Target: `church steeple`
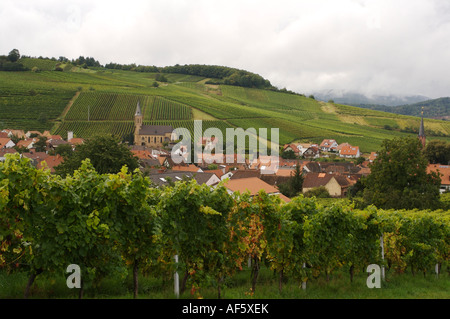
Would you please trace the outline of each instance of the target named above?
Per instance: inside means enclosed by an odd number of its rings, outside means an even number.
[[[422,106],[421,119],[421,123],[420,125],[418,137],[421,142],[423,147],[425,148],[426,140],[425,132],[424,128],[423,113],[424,115],[423,108]]]
[[[138,101],[136,110],[135,115],[135,121],[134,119],[135,125],[135,140],[136,142],[139,134],[139,132],[143,124],[143,117],[140,106],[140,102]]]
[[[137,107],[136,111],[135,116],[139,116],[143,115],[141,113],[140,103],[138,100]]]

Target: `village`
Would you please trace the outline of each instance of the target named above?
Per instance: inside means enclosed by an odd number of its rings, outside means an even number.
[[[161,134],[161,138],[145,138],[146,143],[139,145],[129,145],[130,150],[139,161],[141,171],[150,178],[156,187],[162,187],[178,181],[189,179],[195,179],[198,184],[204,184],[214,187],[223,181],[224,185],[230,193],[237,191],[242,193],[248,191],[253,195],[263,190],[268,194],[278,196],[287,203],[291,199],[281,193],[277,186],[288,181],[295,173],[297,164],[303,177],[302,194],[320,187],[326,189],[330,197],[341,198],[346,197],[350,187],[356,183],[362,177],[370,174],[370,164],[376,159],[377,155],[374,151],[366,158],[362,157],[358,146],[353,146],[347,143],[338,144],[335,139],[324,139],[320,144],[300,143],[285,144],[282,149],[278,164],[275,169],[270,168],[270,157],[265,158],[261,156],[253,161],[242,160],[235,154],[232,160],[227,154],[212,161],[203,159],[196,163],[175,163],[171,155],[171,147],[173,143],[163,145],[163,141],[172,139],[160,127],[155,129],[147,127],[136,127],[136,137],[138,141],[143,140],[139,133],[146,132],[153,132],[152,134]],[[58,150],[69,147],[74,151],[79,144],[86,143],[84,139],[74,137],[73,132],[68,132],[67,138],[45,132],[5,129],[0,132],[0,161],[5,161],[5,154],[20,153],[22,157],[29,158],[32,165],[39,169],[45,167],[55,173],[55,167],[63,162],[64,158]],[[439,171],[442,175],[441,193],[450,189],[450,165],[435,165],[429,164],[428,171]],[[211,147],[213,139],[202,138],[198,143],[203,147]]]

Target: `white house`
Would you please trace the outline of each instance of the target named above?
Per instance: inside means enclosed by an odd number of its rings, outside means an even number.
[[[343,146],[339,152],[339,156],[341,157],[348,158],[359,158],[360,156],[360,151],[358,146]]]
[[[321,150],[327,152],[333,151],[335,152],[337,150],[338,144],[334,139],[324,139],[320,145],[321,146],[319,146]]]
[[[9,138],[0,138],[0,149],[7,148],[13,148],[16,144]]]

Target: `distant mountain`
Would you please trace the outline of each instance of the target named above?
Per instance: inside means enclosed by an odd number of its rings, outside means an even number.
[[[445,120],[450,120],[450,97],[443,97],[441,98],[428,100],[417,103],[406,105],[393,106],[379,105],[353,105],[355,106],[388,112],[393,113],[414,116],[421,116],[422,106],[424,113],[424,117],[429,118]]]
[[[405,105],[422,102],[431,99],[425,96],[417,95],[413,96],[379,95],[374,95],[370,97],[360,93],[338,90],[324,90],[322,91],[316,92],[313,94],[316,99],[327,102],[327,101],[332,100],[336,103],[354,106],[370,105],[393,106]]]
[[[415,96],[405,96],[401,97],[392,95],[388,96],[375,95],[370,97],[368,97],[362,94],[333,90],[329,90],[313,94],[317,100],[327,101],[332,100],[336,103],[354,106],[369,109],[382,111],[390,113],[421,117],[422,106],[424,111],[424,117],[429,118],[445,120],[450,120],[450,97],[445,97],[434,99],[430,99],[424,96],[417,95]]]

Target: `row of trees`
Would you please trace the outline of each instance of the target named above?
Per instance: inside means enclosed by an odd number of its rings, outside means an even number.
[[[160,67],[152,66],[145,66],[133,64],[129,64],[107,63],[104,68],[110,69],[129,70],[139,72],[164,73],[172,73],[192,75],[215,79],[207,83],[212,84],[226,84],[246,87],[267,88],[273,88],[269,81],[257,74],[242,70],[223,66],[190,64],[192,65],[181,65],[177,64],[173,66]]]
[[[177,73],[200,76],[210,78],[217,79],[208,82],[212,84],[223,84],[247,87],[264,88],[273,88],[270,82],[257,74],[242,70],[223,66],[191,64],[192,65],[181,65],[177,64],[174,66],[169,66],[161,68],[161,72],[168,73]],[[222,81],[217,81],[218,79]]]
[[[131,64],[122,64],[110,62],[104,65],[104,68],[109,69],[133,71],[140,72],[163,73],[175,73],[200,76],[214,79],[209,82],[211,84],[223,84],[247,87],[270,89],[277,91],[279,90],[272,86],[269,80],[265,79],[260,75],[243,70],[223,66],[209,65],[181,65],[177,64],[173,66],[160,67]],[[23,71],[28,70],[18,63],[20,56],[19,50],[13,49],[8,56],[0,56],[0,70],[13,71]],[[81,66],[85,68],[92,67],[103,67],[99,61],[92,57],[88,57],[80,56],[76,59],[69,60],[67,57],[61,56],[58,59],[54,58],[50,58],[51,60],[58,61],[62,63],[70,63]],[[295,94],[297,93],[284,89],[278,91]]]
[[[350,276],[373,263],[383,264],[380,252],[380,237],[384,232],[386,243],[386,266],[401,272],[408,268],[426,273],[435,263],[448,264],[450,226],[448,212],[383,212],[372,207],[362,211],[355,210],[350,206],[321,207],[314,198],[295,197],[290,203],[284,203],[278,196],[270,196],[262,192],[252,197],[248,194],[229,194],[224,187],[211,188],[192,181],[181,181],[162,189],[152,188],[149,180],[138,171],[129,172],[125,166],[117,174],[98,174],[88,159],[84,161],[79,169],[64,178],[50,174],[48,170],[38,170],[31,166],[28,159],[13,155],[7,155],[6,161],[0,165],[0,267],[11,268],[15,265],[28,271],[31,276],[24,293],[27,297],[34,279],[40,274],[64,274],[68,264],[78,264],[81,269],[82,281],[81,298],[84,289],[100,283],[105,276],[123,276],[132,273],[134,280],[134,297],[138,292],[138,273],[143,272],[170,279],[175,271],[182,273],[182,290],[191,286],[191,295],[199,296],[204,285],[215,283],[219,297],[225,280],[241,270],[251,260],[252,270],[251,291],[255,293],[260,266],[265,264],[278,274],[280,291],[286,277],[303,282],[322,273],[329,279],[333,271],[345,265],[349,266]],[[175,264],[174,255],[179,256],[179,262]]]
[[[20,58],[30,57],[28,56],[21,56],[21,55],[18,49],[12,49],[7,56],[0,56],[0,71],[25,71],[30,70],[23,66],[20,62]],[[76,59],[69,60],[69,59],[63,56],[61,56],[57,59],[53,57],[52,58],[44,58],[55,61],[58,61],[61,63],[70,63],[81,66],[85,68],[90,67],[101,67],[100,62],[96,60],[92,57],[88,57],[80,56]],[[39,59],[45,59],[40,55]]]
[[[3,55],[0,55],[0,71],[24,71],[29,70],[23,66],[19,61],[20,57],[20,51],[16,49],[12,49],[7,56]]]

